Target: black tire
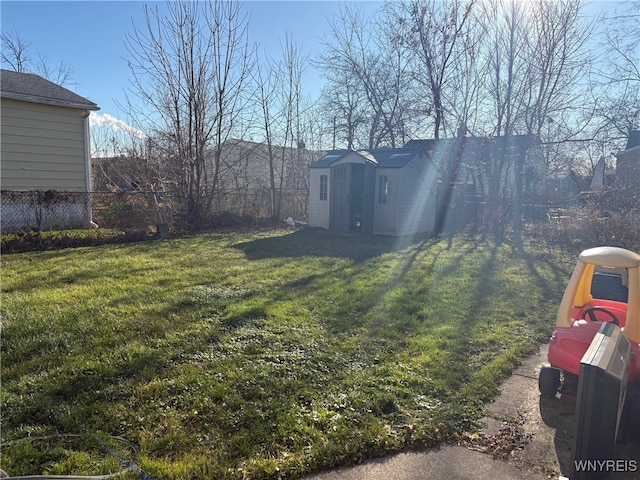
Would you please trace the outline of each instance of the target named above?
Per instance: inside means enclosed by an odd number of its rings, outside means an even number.
[[[542,395],[546,397],[554,397],[559,389],[561,383],[560,378],[560,371],[557,369],[550,366],[543,366],[540,371],[539,378],[539,390]]]
[[[576,396],[577,394],[579,377],[575,375],[564,371],[563,377],[562,386],[560,390],[563,395],[566,394]]]

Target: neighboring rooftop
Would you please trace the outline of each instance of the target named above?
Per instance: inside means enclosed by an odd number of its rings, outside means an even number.
[[[525,151],[539,142],[538,138],[532,135],[512,135],[508,136],[499,136],[493,137],[489,136],[477,137],[462,137],[463,143],[464,150],[480,150],[488,148],[492,144],[506,144],[508,150]],[[452,150],[457,147],[461,139],[457,138],[423,139],[417,139],[408,141],[403,148],[422,148],[426,151],[431,154],[444,150]]]
[[[640,146],[640,130],[631,130],[628,135],[628,139],[626,147],[626,151],[637,146]]]
[[[0,72],[0,96],[6,98],[44,104],[74,108],[93,110],[98,110],[99,108],[97,104],[79,95],[36,74],[16,72],[2,69]]]

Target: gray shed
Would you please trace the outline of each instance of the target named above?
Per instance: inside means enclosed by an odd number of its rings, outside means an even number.
[[[329,152],[310,166],[309,222],[311,226],[323,227],[335,232],[357,232],[399,236],[431,231],[435,222],[438,174],[433,163],[422,148],[401,148],[397,149],[379,149],[355,151],[349,150],[337,150]]]

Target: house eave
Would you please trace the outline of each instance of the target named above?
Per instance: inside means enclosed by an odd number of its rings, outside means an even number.
[[[9,99],[22,101],[41,104],[87,110],[95,111],[101,109],[98,105],[91,103],[74,102],[37,96],[21,94],[16,92],[2,91],[1,97]]]

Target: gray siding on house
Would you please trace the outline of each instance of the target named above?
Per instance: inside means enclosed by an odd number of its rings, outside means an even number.
[[[218,190],[228,193],[258,194],[267,193],[271,190],[270,175],[269,153],[268,144],[236,139],[228,139],[222,145],[220,156],[220,169],[218,173],[217,184]],[[319,153],[310,150],[272,145],[272,156],[274,163],[273,173],[276,186],[282,184],[284,190],[294,191],[307,190],[307,178],[300,173],[306,171],[312,160]],[[213,166],[215,152],[213,150],[207,154]],[[209,174],[209,181],[213,180],[213,175]]]

